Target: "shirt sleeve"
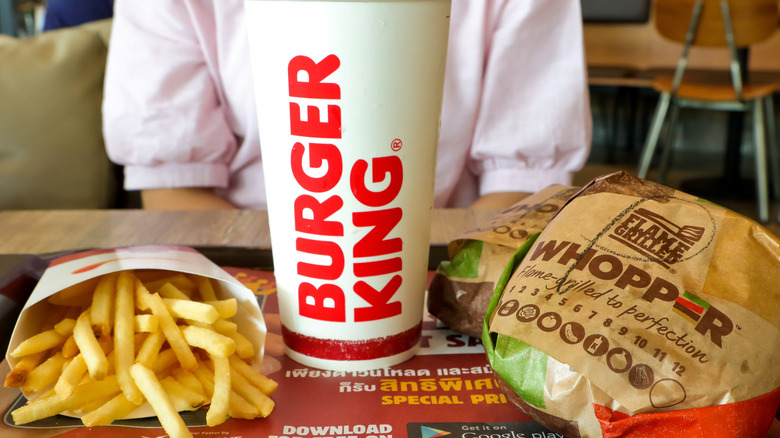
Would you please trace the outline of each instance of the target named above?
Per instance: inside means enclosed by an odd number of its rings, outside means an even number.
[[[200,43],[213,38],[204,27],[195,25],[193,7],[177,0],[163,1],[117,0],[105,78],[103,107],[104,135],[108,154],[112,161],[125,167],[125,188],[131,190],[157,188],[190,187],[227,187],[229,179],[229,163],[236,150],[237,140],[226,120],[213,77],[213,68],[207,61],[208,46]]]
[[[580,6],[577,0],[537,0],[517,1],[510,0],[495,3],[492,38],[488,38],[483,83],[483,90],[468,163],[470,170],[479,176],[479,194],[508,191],[536,192],[552,184],[571,184],[573,173],[583,166],[589,153],[592,127],[585,66]]]

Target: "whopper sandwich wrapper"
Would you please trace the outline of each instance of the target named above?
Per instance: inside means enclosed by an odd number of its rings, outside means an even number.
[[[499,280],[486,315],[483,334],[486,351],[505,393],[515,405],[544,425],[568,437],[765,437],[780,404],[780,240],[754,221],[701,199],[621,172],[597,178],[572,197],[543,231],[531,238],[513,256]]]

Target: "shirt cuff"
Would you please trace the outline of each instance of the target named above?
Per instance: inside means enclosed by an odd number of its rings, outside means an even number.
[[[497,192],[516,192],[535,193],[551,185],[572,185],[573,173],[561,170],[533,169],[514,169],[498,169],[484,172],[480,178],[480,196]]]
[[[126,190],[138,190],[168,188],[206,187],[224,188],[228,187],[229,177],[227,166],[219,164],[205,163],[190,163],[186,164],[167,164],[152,166],[126,166],[124,170],[124,186]]]

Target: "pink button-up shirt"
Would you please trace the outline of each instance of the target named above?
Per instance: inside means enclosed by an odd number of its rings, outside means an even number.
[[[106,76],[103,114],[106,145],[110,158],[125,167],[125,188],[129,190],[181,187],[215,187],[218,194],[241,208],[266,209],[263,175],[242,0],[117,0]],[[535,192],[553,183],[570,184],[573,173],[582,167],[590,150],[591,124],[582,39],[579,0],[453,0],[437,169],[435,206],[466,206],[482,194],[504,191]]]

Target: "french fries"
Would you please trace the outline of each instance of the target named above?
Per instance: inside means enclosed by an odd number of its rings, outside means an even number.
[[[21,387],[30,401],[12,413],[15,423],[22,424],[59,414],[79,415],[86,426],[102,426],[125,417],[146,402],[156,414],[167,433],[172,437],[192,436],[177,411],[193,410],[208,406],[207,425],[214,426],[222,423],[230,417],[250,419],[268,416],[275,406],[270,397],[276,388],[276,382],[263,375],[248,362],[255,355],[255,348],[230,319],[238,312],[236,298],[219,299],[214,285],[208,278],[187,274],[173,274],[146,270],[142,272],[128,271],[105,275],[89,282],[91,292],[82,285],[67,289],[68,299],[50,297],[45,304],[52,308],[38,333],[21,342],[10,354],[19,360],[6,377],[5,386]]]

